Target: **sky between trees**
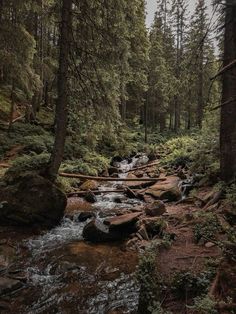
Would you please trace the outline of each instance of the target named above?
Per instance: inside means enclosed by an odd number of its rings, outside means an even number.
[[[157,5],[157,1],[155,0],[146,0],[147,2],[147,6],[146,11],[147,9],[147,16],[146,21],[148,28],[152,24],[153,20]],[[191,12],[193,10],[197,1],[195,0],[189,0],[190,8]],[[207,5],[208,3],[209,9],[210,11],[211,9],[211,0],[206,0]]]

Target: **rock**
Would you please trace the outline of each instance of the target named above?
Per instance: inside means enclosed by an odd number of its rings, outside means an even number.
[[[104,224],[110,226],[110,228],[116,228],[120,226],[125,226],[130,224],[135,223],[138,221],[138,217],[140,217],[142,213],[140,212],[136,213],[130,213],[119,216],[114,217],[107,219],[104,220]]]
[[[146,206],[145,211],[146,215],[153,217],[162,215],[166,212],[166,208],[165,204],[161,201],[159,200],[157,200],[152,203]]]
[[[153,184],[153,182],[145,181],[128,181],[124,184],[129,188],[131,189],[134,188],[143,188],[148,187]],[[135,174],[129,173],[127,177],[127,179],[137,179],[137,176],[133,175]]]
[[[96,216],[94,212],[81,212],[78,216],[77,220],[80,222],[84,222],[89,219],[97,217]]]
[[[137,231],[136,222],[141,213],[133,213],[119,216],[107,219],[103,222],[97,219],[93,220],[84,227],[83,231],[83,235],[84,239],[94,243],[104,242],[117,241],[124,239],[131,234]]]
[[[97,189],[99,185],[97,181],[93,180],[87,180],[80,186],[80,190],[85,191],[93,190],[97,190]]]
[[[182,198],[181,193],[179,186],[180,180],[178,177],[174,176],[168,176],[170,177],[166,177],[166,180],[161,182],[157,182],[157,183],[149,187],[145,192],[147,195],[150,195],[157,199],[164,200],[173,201],[177,201]]]
[[[90,203],[94,203],[97,202],[97,199],[95,194],[90,190],[85,194],[85,195],[84,197],[86,201]]]
[[[93,209],[92,204],[88,202],[83,198],[79,197],[69,197],[67,201],[67,205],[65,213],[70,215],[74,215],[77,211],[77,213],[79,212],[92,211]]]
[[[215,244],[211,242],[207,242],[205,245],[206,248],[211,248],[215,246]]]
[[[115,203],[120,204],[122,203],[122,199],[119,197],[115,197],[113,200]]]
[[[116,167],[110,167],[109,169],[108,167],[108,172],[109,176],[113,175],[114,174],[118,174],[119,173],[119,169]]]
[[[66,207],[67,201],[66,195],[55,185],[50,181],[39,175],[34,173],[26,173],[26,174],[15,177],[8,181],[8,185],[1,189],[0,190],[0,203],[2,203],[2,207],[0,209],[0,224],[5,225],[30,225],[28,226],[38,225],[47,227],[51,227],[59,223],[63,216]]]
[[[18,280],[8,278],[4,277],[0,277],[0,295],[6,294],[14,291],[22,287],[22,283]]]

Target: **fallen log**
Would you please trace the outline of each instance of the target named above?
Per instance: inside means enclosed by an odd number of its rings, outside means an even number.
[[[101,194],[114,193],[122,193],[126,191],[126,189],[119,189],[115,190],[96,190],[90,191],[94,194],[97,195]],[[83,196],[87,194],[89,192],[87,191],[75,190],[72,192],[70,192],[67,194],[68,196],[73,195],[75,194],[79,196]]]
[[[59,173],[59,176],[64,177],[71,178],[75,178],[87,180],[103,181],[116,182],[125,182],[129,181],[138,182],[151,182],[164,181],[167,179],[163,178],[123,178],[105,177],[101,177],[89,176],[77,174],[63,173]]]
[[[160,164],[160,161],[156,162],[148,164],[134,168],[127,171],[125,173],[131,172],[144,169],[148,167],[150,167]]]

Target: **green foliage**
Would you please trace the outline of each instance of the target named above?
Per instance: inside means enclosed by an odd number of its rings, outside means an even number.
[[[139,306],[140,308],[145,307],[149,309],[150,307],[149,313],[151,313],[154,303],[157,299],[158,293],[160,288],[159,287],[157,277],[156,259],[156,255],[151,251],[149,251],[145,253],[140,257],[139,262],[137,273],[137,279],[140,285]]]
[[[45,134],[47,135],[35,135],[31,136],[31,135],[24,137],[23,141],[20,143],[25,146],[24,147],[23,152],[26,153],[33,153],[40,154],[44,153],[51,152],[53,144],[53,139],[51,135]]]
[[[70,193],[73,189],[74,188],[78,187],[80,181],[77,179],[70,178],[58,177],[55,183],[56,183],[57,186],[66,193]]]
[[[176,273],[173,279],[172,284],[172,289],[173,291],[179,298],[184,299],[187,297],[192,298],[198,296],[200,296],[207,292],[207,290],[213,278],[214,278],[215,272],[211,269],[207,271],[205,271],[197,275],[190,272],[182,272]]]
[[[194,137],[188,136],[182,136],[171,139],[161,146],[162,152],[166,155],[163,159],[163,163],[174,166],[182,165],[190,163],[191,159],[191,154],[197,142],[197,141]]]
[[[194,313],[205,314],[217,314],[218,312],[216,309],[216,307],[217,303],[208,296],[206,295],[207,296],[200,297],[196,297],[194,300],[194,305],[192,306],[188,306],[189,309],[194,310]]]
[[[196,222],[194,226],[194,236],[196,241],[198,242],[202,239],[206,241],[215,240],[218,233],[222,231],[216,215],[213,213],[207,212],[209,213],[204,212],[200,212],[195,215],[196,221]]]
[[[154,301],[152,306],[147,309],[149,310],[151,314],[172,314],[172,312],[164,310],[162,307],[162,306],[160,302]]]
[[[86,153],[83,158],[78,159],[74,160],[68,160],[62,163],[61,170],[62,171],[70,173],[78,173],[88,175],[95,175],[95,176],[99,174],[107,168],[109,164],[110,160],[107,158],[101,155],[94,153]]]
[[[11,176],[9,177],[28,171],[39,171],[44,169],[47,164],[49,160],[49,154],[46,154],[42,153],[44,154],[30,156],[26,155],[16,158],[13,163],[11,168],[6,172],[6,176]]]
[[[232,206],[236,208],[236,184],[234,184],[230,185],[230,186],[226,188],[226,199]]]

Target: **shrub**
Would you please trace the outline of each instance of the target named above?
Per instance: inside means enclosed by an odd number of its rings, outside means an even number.
[[[176,273],[173,279],[172,285],[172,289],[175,294],[180,298],[182,299],[186,299],[186,297],[192,298],[206,293],[211,282],[214,277],[215,273],[214,271],[210,270],[209,271],[205,271],[197,275],[194,274],[189,272],[182,272]]]
[[[188,306],[188,308],[194,310],[195,313],[204,314],[217,314],[218,312],[216,309],[216,305],[217,303],[208,296],[203,296],[205,297],[196,297],[194,300],[194,305],[192,306]]]
[[[202,212],[204,213],[198,213],[196,217],[197,217],[197,221],[194,227],[194,236],[196,241],[199,242],[202,238],[207,241],[213,240],[216,239],[216,235],[221,231],[222,231],[216,215],[212,213],[208,213]]]
[[[137,279],[139,283],[140,287],[139,304],[139,313],[152,313],[153,308],[160,294],[160,285],[158,275],[157,277],[156,254],[151,250],[147,250],[140,258],[137,273]]]
[[[38,155],[30,156],[26,155],[22,156],[15,159],[12,165],[12,166],[6,173],[7,176],[10,176],[22,173],[22,172],[31,171],[38,171],[44,169],[47,164],[49,160],[49,154],[42,154]]]
[[[168,141],[163,145],[161,147],[162,150],[165,155],[163,159],[164,163],[173,166],[185,166],[185,165],[190,163],[192,159],[191,158],[191,154],[193,151],[196,144],[196,139],[192,137],[188,136],[182,136],[180,137],[174,138]]]

